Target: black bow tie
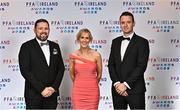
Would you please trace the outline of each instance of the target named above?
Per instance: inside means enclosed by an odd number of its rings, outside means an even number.
[[[42,41],[40,44],[41,46],[48,45],[50,44],[47,42],[43,43]]]
[[[124,36],[122,40],[126,40],[130,41],[130,38],[128,36],[126,39]]]

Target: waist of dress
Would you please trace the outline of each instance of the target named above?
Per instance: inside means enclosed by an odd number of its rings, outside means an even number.
[[[76,75],[75,73],[75,78],[88,79],[97,79],[97,74],[93,74],[81,73],[83,74],[79,73],[81,74],[78,73]]]
[[[97,80],[97,76],[89,76],[81,75],[77,75],[76,74],[75,79],[88,80]]]
[[[97,78],[95,79],[91,79],[79,78],[75,78],[73,85],[75,87],[90,87],[95,88],[93,87],[97,88],[98,86],[98,82]]]

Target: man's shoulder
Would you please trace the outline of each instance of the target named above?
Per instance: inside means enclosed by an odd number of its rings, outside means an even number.
[[[51,44],[49,45],[55,46],[59,46],[59,44],[53,41],[49,40],[47,41]]]
[[[122,36],[119,36],[113,39],[111,40],[114,41],[119,41],[120,40]]]
[[[148,41],[146,38],[135,34],[135,36],[138,40],[143,41]]]
[[[29,40],[28,40],[21,45],[29,45],[33,43],[35,39],[31,39]]]
[[[60,49],[60,48],[59,44],[53,41],[48,40],[49,44],[52,48],[55,48]]]

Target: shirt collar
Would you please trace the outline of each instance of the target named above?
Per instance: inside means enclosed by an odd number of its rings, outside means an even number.
[[[36,38],[36,39],[40,46],[40,43],[47,43],[47,40],[43,41],[40,41],[40,40]]]
[[[129,37],[131,40],[134,34],[134,32],[131,33],[131,34],[127,36],[123,35],[124,38]]]

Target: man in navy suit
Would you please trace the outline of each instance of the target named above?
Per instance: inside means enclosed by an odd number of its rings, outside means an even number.
[[[130,108],[131,109],[145,109],[145,92],[146,90],[144,77],[144,73],[146,69],[148,61],[149,53],[149,45],[148,40],[137,35],[134,33],[133,28],[135,25],[134,17],[132,13],[128,12],[124,12],[120,15],[119,22],[120,20],[120,24],[123,34],[123,36],[118,37],[112,40],[111,50],[109,58],[108,66],[110,77],[112,81],[112,93],[113,103],[114,109],[127,109],[128,104]]]
[[[44,19],[39,19],[35,22],[34,31],[34,32],[36,36],[35,38],[24,43],[22,45],[20,49],[19,56],[19,61],[20,69],[21,73],[25,80],[25,90],[24,97],[25,95],[26,108],[29,109],[56,109],[57,105],[57,97],[59,94],[59,87],[61,83],[65,69],[60,49],[58,44],[51,41],[47,40],[49,35],[50,30],[48,21]]]

